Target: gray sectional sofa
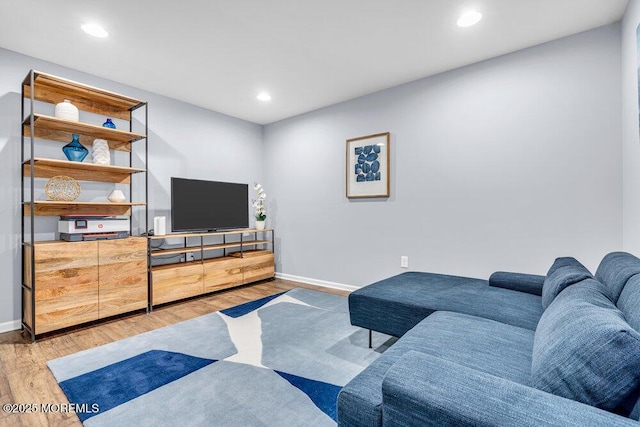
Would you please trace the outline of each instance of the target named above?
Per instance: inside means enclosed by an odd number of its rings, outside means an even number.
[[[343,388],[338,398],[338,425],[343,426],[545,426],[640,426],[640,259],[628,253],[616,252],[604,257],[594,276],[574,258],[557,258],[546,276],[498,272],[486,280],[416,272],[405,273],[373,284],[353,292],[349,298],[350,317],[354,325],[401,337],[372,364]]]

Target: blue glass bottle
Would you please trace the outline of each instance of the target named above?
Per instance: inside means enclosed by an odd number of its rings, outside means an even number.
[[[109,117],[108,119],[107,117],[106,122],[101,126],[108,128],[116,129],[116,126]]]
[[[72,134],[73,139],[69,144],[65,145],[62,149],[67,159],[71,161],[82,162],[88,154],[88,149],[82,145],[79,141],[79,134]]]

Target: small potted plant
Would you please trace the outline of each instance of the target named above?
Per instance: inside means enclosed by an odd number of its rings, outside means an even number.
[[[256,182],[254,185],[254,189],[257,194],[257,198],[252,201],[252,205],[254,209],[256,222],[255,225],[256,229],[261,230],[265,230],[266,210],[266,194],[261,184]]]

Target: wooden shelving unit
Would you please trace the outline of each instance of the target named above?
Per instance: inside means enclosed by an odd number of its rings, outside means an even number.
[[[23,248],[22,319],[23,329],[30,333],[33,340],[39,334],[139,309],[148,307],[148,247],[146,238],[134,237],[123,239],[77,242],[39,241],[35,239],[35,219],[39,216],[81,215],[132,216],[134,208],[143,208],[144,231],[148,228],[148,214],[146,203],[148,191],[147,160],[148,147],[147,102],[38,71],[32,69],[22,82],[22,203],[23,211],[22,234]],[[49,179],[57,175],[65,175],[77,180],[129,185],[129,198],[133,193],[133,178],[137,174],[144,174],[144,190],[138,200],[119,203],[74,200],[70,202],[64,201],[42,200],[35,193],[36,179]],[[36,138],[39,146],[47,141],[67,144],[74,134],[78,134],[83,145],[90,146],[95,138],[108,140],[110,150],[128,152],[129,165],[102,165],[36,156]],[[81,111],[130,122],[128,130],[106,128],[96,124],[65,120],[36,112],[36,101],[51,104],[56,104],[68,100]],[[144,132],[133,132],[133,111],[144,107]],[[132,167],[134,144],[144,144],[144,167]]]
[[[159,236],[149,236],[151,277],[150,284],[150,307],[162,304],[272,278],[275,274],[274,265],[274,229],[246,229],[223,232],[199,233],[175,233]],[[153,265],[153,257],[166,257],[190,253],[198,254],[198,260],[178,262],[160,265]],[[174,239],[183,239],[183,247],[165,249],[152,249],[152,242],[167,238]],[[218,243],[205,243],[205,239],[223,239]],[[221,255],[211,254],[215,251],[222,251]],[[227,238],[237,239],[228,243]],[[227,252],[228,249],[237,249],[233,252]],[[249,235],[250,239],[244,239],[245,235]]]

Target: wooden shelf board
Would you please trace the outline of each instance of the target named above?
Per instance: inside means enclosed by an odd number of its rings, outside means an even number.
[[[144,101],[113,92],[83,84],[34,70],[34,99],[56,104],[66,99],[71,101],[75,106],[82,110],[130,121],[130,111],[131,111],[147,103]],[[24,96],[31,97],[30,88],[30,74],[23,80]]]
[[[59,244],[63,242],[67,244],[71,244],[80,243],[78,242],[71,242],[60,240],[42,240],[38,241],[35,241],[34,244],[35,246],[48,245],[52,245]],[[132,235],[128,237],[126,238],[144,238],[144,236],[140,236]],[[26,246],[31,247],[31,244],[28,240],[27,242],[23,242],[23,245]],[[112,240],[124,240],[122,239],[109,239]]]
[[[260,244],[271,243],[271,241],[263,240],[265,241],[259,240],[261,241],[253,241],[233,242],[217,244],[205,245],[203,246],[203,250],[207,251],[208,250],[215,250],[231,248],[236,248],[244,246],[254,246]]]
[[[234,257],[241,257],[245,258],[249,257],[260,256],[267,254],[271,254],[274,253],[270,250],[266,249],[254,249],[252,250],[248,250],[241,252],[243,253],[237,252],[235,252],[231,254],[229,254],[229,256]]]
[[[256,240],[254,241],[244,241],[243,244],[245,246],[252,246],[264,244],[270,244],[272,243],[271,240]]]
[[[131,175],[136,173],[145,172],[145,169],[94,164],[90,163],[40,158],[34,158],[34,177],[39,178],[51,178],[57,175],[65,175],[81,181],[92,181],[121,183],[125,184],[130,182]],[[25,160],[23,168],[24,176],[29,177],[31,171],[30,164],[30,160]]]
[[[229,248],[237,248],[243,246],[253,246],[263,244],[270,244],[271,240],[258,240],[254,241],[235,242],[205,245],[202,248],[204,251],[228,249]],[[184,248],[185,247],[177,248],[155,250],[151,251],[151,256],[173,255],[194,252],[200,252],[201,246],[191,246]]]
[[[46,200],[41,201],[35,201],[34,203],[37,205],[76,205],[99,206],[107,205],[116,206],[143,206],[147,203],[141,202],[121,202],[117,203],[107,202],[96,202],[68,201],[62,201]],[[29,204],[31,202],[25,202],[25,204]]]
[[[181,238],[201,237],[221,235],[229,235],[246,233],[265,232],[270,232],[274,229],[266,229],[262,230],[252,229],[242,229],[238,230],[219,232],[204,232],[182,233],[169,233],[164,235],[148,236],[149,239]]]
[[[230,242],[228,243],[211,244],[205,245],[201,248],[205,251],[216,250],[220,250],[230,248],[240,247],[241,246],[240,242]]]
[[[64,169],[79,169],[95,171],[98,170],[110,171],[120,173],[131,173],[145,172],[145,169],[120,166],[104,165],[96,164],[85,162],[77,162],[62,160],[43,158],[39,158],[35,157],[34,161],[37,165],[41,165],[57,167]],[[28,165],[31,160],[26,160],[24,163]]]
[[[96,202],[80,202],[74,201],[70,202],[62,201],[34,201],[34,215],[41,216],[84,215],[103,215],[107,216],[122,215],[131,215],[131,207],[136,206],[144,206],[147,204],[142,202],[124,203]],[[24,212],[25,216],[31,215],[31,206],[30,202],[24,202]]]
[[[146,136],[142,134],[116,129],[107,128],[100,126],[81,122],[77,122],[39,114],[33,114],[34,137],[50,140],[68,143],[72,138],[72,134],[78,134],[82,145],[91,146],[95,138],[107,140],[110,149],[122,151],[131,151],[130,143],[146,138]],[[24,133],[26,137],[31,137],[30,123],[31,125],[31,116],[29,116],[23,121]]]
[[[196,248],[182,248],[168,249],[164,249],[152,250],[151,252],[151,256],[166,256],[171,255],[182,254],[190,252],[198,251],[201,249],[198,247]]]

